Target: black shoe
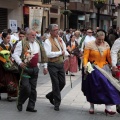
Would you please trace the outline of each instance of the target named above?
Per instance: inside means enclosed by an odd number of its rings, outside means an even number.
[[[76,76],[74,74],[70,74],[70,76]]]
[[[7,97],[7,100],[10,102],[12,102],[12,98],[11,97]]]
[[[81,68],[79,68],[79,71],[81,71]]]
[[[120,110],[118,109],[115,110],[120,114]]]
[[[116,110],[120,115],[120,105],[116,105]]]
[[[17,107],[18,111],[22,111],[22,104],[18,104]]]
[[[55,111],[59,111],[59,107],[57,106],[55,106],[54,109]]]
[[[37,112],[37,110],[31,108],[27,108],[26,111],[31,112]]]
[[[53,106],[54,104],[54,103],[53,99],[48,96],[50,95],[46,95],[46,98],[49,99],[50,102]]]
[[[0,95],[0,99],[1,101],[1,97]]]

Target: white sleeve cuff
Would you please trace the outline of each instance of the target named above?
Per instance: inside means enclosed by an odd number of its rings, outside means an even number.
[[[23,62],[21,61],[19,61],[18,64],[19,65]]]
[[[40,65],[43,66],[41,67],[47,68],[47,63],[44,63]]]

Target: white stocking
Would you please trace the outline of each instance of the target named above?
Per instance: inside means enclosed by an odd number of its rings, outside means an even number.
[[[107,111],[111,111],[111,105],[105,105],[105,107]]]
[[[90,111],[94,111],[94,104],[92,103],[90,103]]]

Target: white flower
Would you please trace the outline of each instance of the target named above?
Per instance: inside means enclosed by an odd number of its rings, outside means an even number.
[[[34,55],[31,50],[27,50],[27,51],[24,55],[24,61],[25,63],[29,63],[30,61],[34,56]]]
[[[93,71],[94,71],[94,70],[90,62],[88,62],[87,65],[87,72],[90,73]]]

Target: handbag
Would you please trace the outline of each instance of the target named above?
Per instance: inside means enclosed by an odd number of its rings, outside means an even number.
[[[78,47],[77,47],[71,51],[71,53],[78,57],[81,57],[81,53]]]

